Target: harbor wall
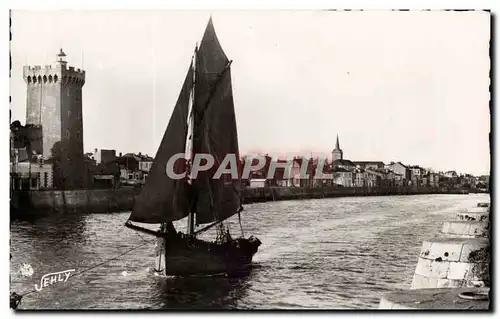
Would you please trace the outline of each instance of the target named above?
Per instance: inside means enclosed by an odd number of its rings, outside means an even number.
[[[271,201],[299,199],[322,198],[360,196],[377,196],[400,195],[444,194],[464,194],[459,190],[450,190],[443,188],[419,187],[381,188],[383,187],[348,188],[328,187],[322,188],[318,187],[312,188],[290,187],[272,187],[268,188],[248,188],[243,190],[243,203],[246,204],[250,203]]]
[[[55,190],[20,192],[11,192],[11,211],[14,215],[22,213],[76,213],[80,212],[91,213],[100,213],[126,211],[130,211],[134,204],[136,196],[140,193],[140,188],[125,187],[113,189],[69,190]],[[321,188],[278,187],[274,188],[247,188],[242,191],[243,203],[246,204],[258,202],[301,199],[358,196],[410,195],[427,194],[441,194],[460,193],[455,190],[451,191],[445,189],[417,187],[395,188]]]
[[[129,211],[132,209],[136,197],[139,193],[140,189],[125,187],[124,188],[110,189],[72,190],[67,190],[63,191],[59,190],[34,191],[26,192],[13,192],[11,195],[11,215],[24,214],[65,213],[99,213]]]

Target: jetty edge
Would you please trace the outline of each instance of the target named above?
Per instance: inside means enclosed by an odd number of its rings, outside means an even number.
[[[444,222],[441,236],[423,242],[410,290],[395,291],[382,296],[379,305],[378,310],[477,310],[486,311],[490,310],[490,246],[490,203],[478,203],[476,207],[454,213],[454,220]]]

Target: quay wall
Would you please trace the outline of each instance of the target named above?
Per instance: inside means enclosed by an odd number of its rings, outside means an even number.
[[[140,188],[124,187],[123,188],[111,189],[69,190],[55,190],[20,192],[11,192],[11,211],[14,215],[22,213],[77,213],[81,212],[90,213],[100,213],[126,211],[130,211],[134,204],[136,196],[140,193]],[[440,194],[461,193],[460,191],[434,188],[413,188],[409,187],[403,188],[323,188],[278,187],[274,188],[247,188],[242,191],[243,203],[246,204],[258,202],[301,199],[358,196],[410,195],[427,194]]]
[[[385,188],[377,187],[353,188],[331,188],[333,187],[323,188],[279,187],[272,187],[268,188],[248,188],[243,190],[243,204],[258,202],[299,199],[323,198],[357,196],[376,196],[399,195],[411,195],[434,194],[463,194],[458,190],[450,190],[443,188],[417,187]]]
[[[135,189],[131,187],[123,187],[125,188],[108,189],[70,190],[54,190],[21,192],[15,192],[11,193],[11,216],[16,215],[54,213],[99,213],[129,211],[132,209],[136,197],[139,193],[140,189]]]

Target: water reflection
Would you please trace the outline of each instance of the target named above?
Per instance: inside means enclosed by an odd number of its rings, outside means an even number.
[[[60,215],[48,216],[42,217],[28,216],[21,219],[14,220],[11,225],[11,228],[22,229],[24,236],[28,236],[32,238],[36,241],[56,241],[63,245],[70,245],[76,243],[80,243],[85,240],[86,222],[86,215]]]
[[[246,295],[246,291],[249,285],[249,279],[250,275],[237,278],[230,278],[223,276],[199,277],[168,277],[158,281],[157,286],[159,293],[157,297],[161,302],[160,309],[205,309],[236,308],[238,305],[238,301]]]

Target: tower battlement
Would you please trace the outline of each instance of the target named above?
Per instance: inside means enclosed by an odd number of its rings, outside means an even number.
[[[79,84],[83,86],[85,82],[85,71],[78,68],[75,68],[70,66],[66,69],[66,65],[62,65],[62,75],[63,81],[64,83],[68,83]]]
[[[27,84],[55,83],[62,81],[62,83],[77,84],[84,85],[85,81],[85,71],[77,68],[71,67],[66,67],[66,65],[55,65],[57,66],[47,65],[43,66],[39,65],[33,66],[23,66],[23,78]]]
[[[53,66],[51,65],[43,65],[45,66],[39,65],[35,65],[33,66],[24,66],[24,71],[27,72],[37,72],[35,71],[49,72],[51,71]]]
[[[77,84],[83,86],[85,82],[85,71],[81,69],[70,66],[67,66],[67,62],[62,58],[66,56],[62,51],[56,56],[60,59],[56,61],[56,65],[43,65],[23,66],[23,77],[26,83],[28,84],[57,83],[62,81],[63,84]]]
[[[59,79],[60,77],[60,72],[57,71],[53,66],[49,65],[42,66],[40,65],[37,65],[33,66],[24,66],[23,69],[23,77],[27,82],[27,77],[31,77],[31,78],[40,76],[40,77],[52,75],[52,77],[53,77],[59,73]]]

